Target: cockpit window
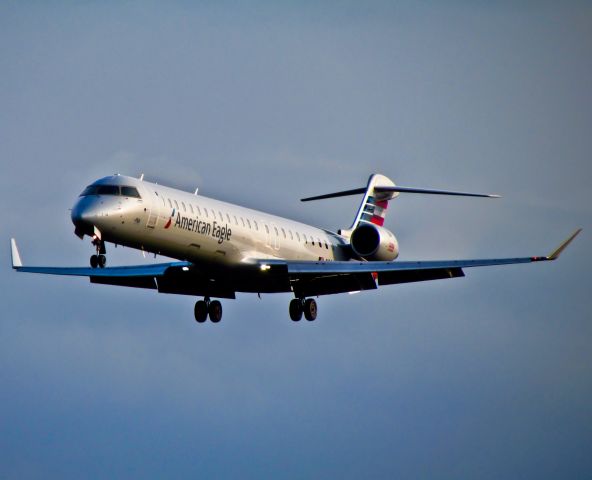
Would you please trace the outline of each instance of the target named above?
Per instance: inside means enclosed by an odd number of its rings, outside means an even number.
[[[99,195],[118,195],[120,194],[120,190],[118,186],[112,185],[99,185],[96,194]]]
[[[122,186],[121,189],[121,194],[124,196],[137,198],[141,198],[138,192],[138,190],[134,187],[126,186]]]
[[[88,185],[80,195],[81,197],[86,196],[92,195],[96,195],[97,187],[96,185],[90,185],[89,187]]]
[[[137,198],[141,198],[138,191],[135,187],[128,186],[106,185],[90,185],[82,192],[80,196],[101,195],[123,196]]]

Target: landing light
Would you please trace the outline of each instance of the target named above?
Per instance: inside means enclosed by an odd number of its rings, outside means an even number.
[[[260,267],[261,271],[265,271],[270,270],[271,266],[267,264],[262,264]]]
[[[181,270],[185,271],[189,271],[189,267],[185,266],[181,268],[183,269]]]

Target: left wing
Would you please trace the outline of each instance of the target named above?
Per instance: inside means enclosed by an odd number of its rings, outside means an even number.
[[[304,261],[262,260],[258,262],[262,271],[283,272],[287,273],[294,292],[297,297],[303,297],[362,290],[375,289],[380,285],[384,285],[460,277],[464,276],[463,268],[528,263],[543,261],[551,261],[557,259],[561,253],[582,230],[578,229],[547,256],[539,256],[507,258],[428,261],[380,261],[376,262],[354,261]]]
[[[170,293],[202,296],[209,295],[221,298],[234,298],[235,292],[224,286],[212,285],[210,279],[202,275],[191,262],[183,261],[144,265],[109,267],[105,268],[69,267],[24,266],[15,240],[11,239],[12,268],[20,272],[35,273],[68,276],[77,276],[88,277],[92,283],[141,288],[154,289],[162,293]]]
[[[19,251],[14,238],[11,242],[12,268],[18,271],[23,272],[47,274],[57,275],[99,277],[107,278],[112,277],[123,278],[163,276],[169,269],[178,269],[187,268],[193,265],[189,262],[174,262],[132,266],[124,266],[104,268],[76,267],[55,267],[33,266],[23,266]]]

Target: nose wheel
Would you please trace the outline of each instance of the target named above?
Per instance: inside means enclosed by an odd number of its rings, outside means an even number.
[[[90,264],[91,268],[105,268],[106,264],[107,264],[105,242],[97,239],[94,239],[92,242],[96,249],[96,254],[90,257]]]
[[[97,255],[92,255],[90,258],[90,264],[92,268],[103,268],[105,267],[107,262],[106,257],[105,255],[101,254]]]
[[[301,299],[298,298],[291,300],[289,307],[289,313],[292,320],[296,322],[302,319],[303,314],[308,321],[314,321],[317,316],[317,305],[315,299]]]
[[[195,319],[198,323],[203,323],[207,320],[208,316],[213,323],[217,323],[221,321],[222,317],[222,306],[220,302],[216,300],[212,301],[207,297],[203,300],[200,300],[196,302],[194,309],[194,313]]]

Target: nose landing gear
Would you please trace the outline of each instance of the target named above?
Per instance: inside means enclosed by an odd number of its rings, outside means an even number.
[[[90,256],[90,264],[91,268],[103,268],[107,265],[105,242],[95,237],[92,242],[96,249],[97,254]]]
[[[210,301],[209,297],[206,297],[204,300],[200,300],[196,302],[194,309],[195,320],[199,323],[203,323],[207,320],[208,316],[213,323],[217,323],[221,321],[222,317],[222,306],[220,302],[216,300]]]
[[[314,321],[317,316],[317,305],[315,299],[304,299],[296,298],[291,301],[289,307],[290,318],[296,322],[301,320],[303,314],[308,321]]]

